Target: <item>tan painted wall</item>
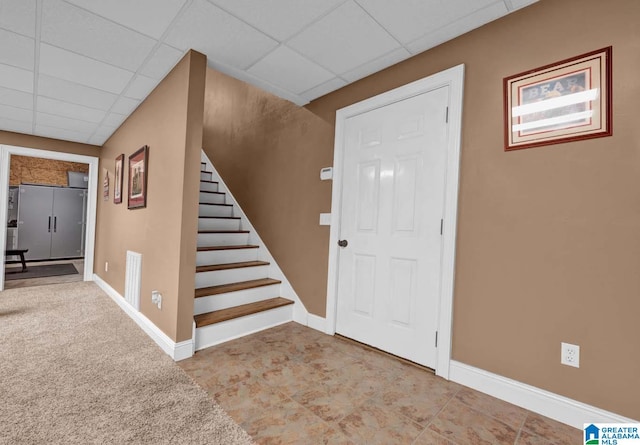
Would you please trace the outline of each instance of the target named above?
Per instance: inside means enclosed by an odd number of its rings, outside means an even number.
[[[640,342],[640,272],[640,127],[637,123],[637,99],[640,95],[640,36],[637,25],[640,3],[636,0],[542,0],[536,4],[315,101],[302,110],[216,74],[208,72],[204,147],[311,312],[324,315],[329,231],[317,225],[318,214],[330,209],[330,185],[318,180],[319,169],[333,162],[333,125],[335,110],[464,62],[466,66],[459,222],[454,310],[453,356],[456,360],[640,420]],[[507,153],[503,151],[502,81],[503,77],[610,45],[614,46],[614,136]],[[581,369],[560,366],[560,341],[581,345]]]
[[[69,153],[90,156],[98,156],[100,147],[91,145],[65,141],[5,131],[0,131],[0,144],[39,149],[52,151]]]
[[[100,152],[100,185],[107,169],[114,178],[115,159],[120,153],[125,153],[125,165],[127,157],[144,145],[149,145],[148,183],[147,208],[128,210],[126,195],[122,204],[115,205],[111,196],[108,202],[98,198],[95,263],[95,272],[123,296],[124,289],[126,250],[142,253],[141,312],[172,339],[177,342],[190,339],[193,319],[193,306],[200,154],[202,142],[202,121],[206,56],[190,51],[105,144]],[[158,290],[164,296],[161,310],[151,303],[151,290]],[[125,167],[124,182],[127,185],[128,173]],[[109,264],[108,272],[104,271],[107,260]]]
[[[16,186],[25,183],[41,184],[59,186],[68,186],[68,171],[88,173],[89,168],[88,164],[70,162],[13,155],[10,160],[10,172],[9,185]]]
[[[203,147],[209,157],[310,312],[323,316],[325,309],[329,228],[318,224],[320,212],[330,212],[331,200],[331,182],[319,180],[319,168],[332,165],[333,126],[306,110],[254,87],[208,68],[207,77]]]

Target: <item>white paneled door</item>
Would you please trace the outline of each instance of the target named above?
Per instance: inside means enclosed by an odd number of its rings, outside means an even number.
[[[450,86],[445,86],[348,118],[345,123],[340,236],[336,330],[340,334],[434,369],[436,360],[436,337],[440,288],[442,243],[441,230],[444,207],[448,133],[447,115]]]

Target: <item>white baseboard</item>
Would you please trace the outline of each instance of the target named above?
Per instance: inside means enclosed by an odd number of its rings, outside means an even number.
[[[450,380],[545,416],[582,430],[584,423],[638,423],[636,421],[559,395],[455,361],[450,361]]]
[[[173,360],[178,361],[191,357],[193,354],[194,347],[192,339],[176,343],[163,332],[151,321],[145,316],[141,312],[137,311],[129,304],[125,300],[121,295],[100,277],[94,273],[93,278],[94,282],[131,318],[135,321],[142,330],[153,340],[158,344],[162,350],[170,356]]]
[[[309,313],[307,317],[307,326],[310,328],[326,333],[326,319],[322,317]]]

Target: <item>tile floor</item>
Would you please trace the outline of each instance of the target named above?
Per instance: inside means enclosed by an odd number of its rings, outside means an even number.
[[[260,444],[379,444],[456,445],[479,444],[558,445],[582,443],[581,431],[462,386],[442,379],[425,370],[343,339],[329,336],[294,323],[290,323],[198,352],[191,358],[178,363],[193,378]]]

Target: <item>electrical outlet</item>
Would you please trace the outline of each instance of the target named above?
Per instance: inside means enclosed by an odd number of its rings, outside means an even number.
[[[152,303],[156,304],[159,310],[160,308],[161,310],[162,302],[162,295],[157,290],[153,290],[155,291],[152,291]]]
[[[561,364],[579,368],[580,354],[580,346],[566,343],[561,343]]]
[[[109,266],[108,260],[106,263],[105,261],[105,272],[108,272]]]

